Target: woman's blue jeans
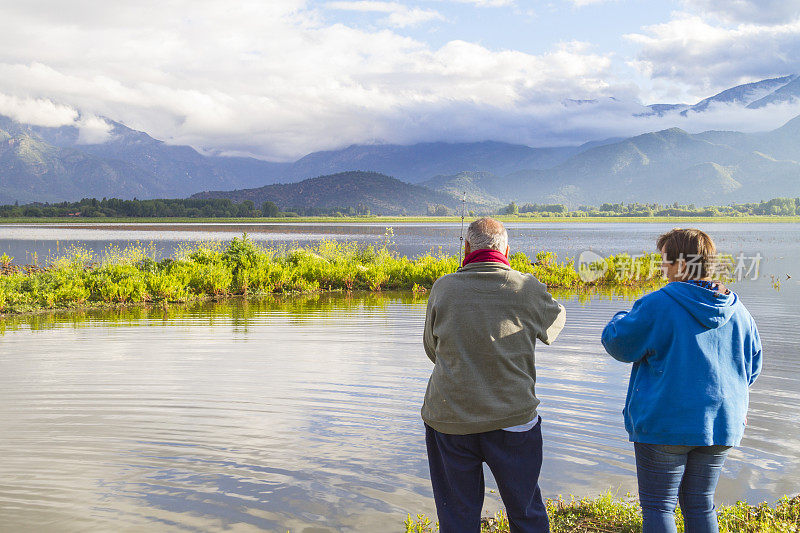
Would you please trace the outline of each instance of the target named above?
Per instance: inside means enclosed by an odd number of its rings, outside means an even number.
[[[683,515],[686,533],[718,533],[718,525],[714,502],[715,489],[730,446],[683,446],[634,443],[640,499],[643,516],[643,533],[673,533],[677,531],[674,514],[678,501]]]

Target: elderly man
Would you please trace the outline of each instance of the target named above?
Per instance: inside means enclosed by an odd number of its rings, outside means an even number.
[[[549,345],[565,325],[565,310],[535,277],[512,269],[508,260],[509,247],[507,233],[501,222],[490,218],[482,218],[470,224],[466,239],[464,263],[457,271],[435,281],[429,295],[423,340],[426,353],[435,365],[429,381],[422,409],[431,478],[441,533],[478,533],[484,494],[483,461],[488,464],[496,480],[513,532],[549,532],[549,523],[538,483],[542,460],[541,420],[537,413],[538,400],[535,395],[534,347],[537,339]]]

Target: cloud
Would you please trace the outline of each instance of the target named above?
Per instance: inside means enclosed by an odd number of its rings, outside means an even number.
[[[472,4],[479,7],[503,7],[512,6],[516,5],[516,0],[440,0],[443,1],[448,1],[458,3]]]
[[[102,142],[111,132],[100,116],[115,120],[164,140],[214,152],[254,154],[272,160],[292,160],[315,150],[334,149],[354,143],[495,140],[543,146],[582,141],[679,125],[684,128],[777,126],[771,110],[758,115],[723,110],[698,117],[632,117],[642,111],[639,88],[618,73],[612,54],[599,52],[589,43],[574,41],[557,44],[539,54],[497,49],[455,38],[435,47],[387,28],[364,30],[326,21],[331,6],[364,10],[390,17],[405,10],[401,1],[340,1],[313,5],[302,0],[223,4],[210,0],[141,1],[135,5],[82,0],[66,12],[54,8],[56,0],[35,0],[4,5],[0,19],[0,112],[21,121],[43,125],[74,125],[81,130],[80,142]],[[662,25],[651,26],[629,38],[642,49],[634,64],[658,83],[685,84],[702,97],[709,96],[702,84],[786,72],[799,51],[795,46],[796,26],[740,25],[733,29],[719,28],[698,17],[684,15]],[[508,0],[462,0],[478,7],[514,5]],[[568,100],[593,102],[579,105]]]
[[[42,98],[22,98],[11,95],[0,93],[0,115],[8,116],[18,122],[29,125],[47,127],[55,127],[72,126],[79,129],[78,144],[97,144],[107,141],[111,136],[112,126],[102,118],[92,115],[82,115],[75,109],[69,106],[56,103],[51,100]]]
[[[588,5],[592,5],[609,2],[615,0],[567,0],[572,4],[577,7],[583,7]]]
[[[82,116],[76,125],[79,129],[78,144],[101,144],[111,139],[112,135],[112,125],[101,118],[93,115]]]
[[[593,139],[613,137],[624,137],[676,127],[694,133],[712,130],[755,132],[770,131],[783,125],[792,118],[800,115],[800,102],[783,103],[759,109],[750,109],[733,104],[715,103],[702,113],[688,113],[686,117],[679,114],[642,116],[638,116],[633,104],[616,101],[602,101],[585,106],[577,106],[561,116],[562,120],[561,124],[566,138],[573,136]]]
[[[723,21],[738,23],[759,23],[772,24],[792,22],[800,18],[800,0],[683,0],[683,4],[688,10],[714,16]]]
[[[386,30],[367,31],[325,22],[321,12],[301,2],[274,1],[224,5],[209,1],[157,3],[144,0],[141,9],[110,9],[105,2],[79,2],[65,19],[50,15],[43,1],[35,4],[18,3],[0,16],[0,92],[21,97],[61,102],[88,115],[107,117],[173,143],[190,144],[201,149],[246,152],[272,159],[293,159],[311,151],[364,142],[415,142],[425,140],[480,140],[498,136],[518,143],[538,136],[525,131],[539,129],[536,107],[545,103],[558,106],[562,98],[590,99],[616,90],[606,81],[612,60],[581,43],[565,43],[539,55],[510,50],[494,51],[478,44],[454,39],[438,47]]]
[[[714,25],[700,16],[680,13],[667,23],[644,27],[644,33],[626,35],[627,39],[641,46],[640,52],[632,63],[641,73],[653,79],[660,79],[682,83],[691,88],[698,95],[726,88],[736,84],[777,76],[800,72],[800,20],[778,25],[740,24],[730,28]]]
[[[400,28],[417,25],[434,20],[443,20],[442,15],[436,11],[417,8],[411,8],[397,2],[362,0],[356,1],[337,1],[329,2],[324,6],[329,9],[353,11],[384,13],[388,15],[383,22],[391,26]]]
[[[5,115],[19,122],[32,125],[48,127],[58,127],[66,125],[72,125],[78,117],[77,111],[70,107],[57,104],[48,99],[19,98],[15,96],[0,93],[0,115]]]

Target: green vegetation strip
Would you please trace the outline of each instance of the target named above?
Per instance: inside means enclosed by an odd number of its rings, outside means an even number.
[[[192,218],[184,217],[114,217],[102,218],[56,217],[51,218],[35,217],[22,217],[0,218],[0,224],[39,224],[44,225],[59,224],[92,227],[110,224],[278,224],[336,223],[341,224],[397,224],[408,223],[435,224],[460,222],[460,216],[346,216],[342,217],[317,216],[313,217],[271,218],[260,217],[252,218],[222,217],[217,218],[209,217]],[[700,223],[800,223],[800,216],[761,215],[723,216],[655,216],[649,217],[627,216],[587,216],[579,217],[557,216],[532,216],[524,215],[501,215],[493,217],[506,223],[553,223],[557,224],[606,223],[666,223],[675,224]]]
[[[606,494],[596,498],[547,500],[547,508],[553,533],[634,533],[642,531],[642,518],[638,503],[629,497],[625,500],[618,499],[611,494]],[[800,531],[800,495],[793,498],[783,497],[772,507],[765,503],[755,506],[740,501],[734,505],[721,507],[718,511],[719,533],[779,533]],[[430,518],[422,515],[405,519],[405,533],[432,533],[439,530],[437,526]],[[481,533],[506,533],[510,531],[507,516],[501,511],[491,518],[482,519]],[[684,531],[683,518],[678,508],[675,518],[679,533]]]
[[[171,199],[133,200],[84,198],[78,202],[42,203],[36,202],[25,205],[0,205],[0,219],[73,218],[95,219],[122,218],[176,218],[190,220],[223,218],[228,219],[291,219],[301,217],[335,219],[368,217],[374,213],[363,203],[346,207],[290,207],[282,210],[270,200],[257,207],[250,199],[237,203],[228,198],[198,199]],[[584,205],[572,210],[564,204],[518,204],[514,201],[500,209],[487,205],[475,205],[469,201],[469,215],[472,219],[479,215],[505,215],[546,220],[552,218],[622,218],[727,217],[768,216],[789,217],[800,216],[800,198],[779,197],[756,203],[732,204],[723,206],[667,205],[652,203],[605,203],[599,206]],[[459,214],[459,210],[443,204],[427,204],[427,216],[436,218]],[[386,206],[385,212],[410,214],[400,205]],[[415,214],[423,215],[424,209]],[[460,193],[453,196],[460,198]]]
[[[296,293],[401,290],[425,292],[439,276],[456,271],[458,261],[456,257],[442,254],[428,254],[415,258],[400,256],[390,251],[390,231],[383,244],[365,245],[353,242],[325,241],[302,248],[274,248],[258,246],[245,236],[233,239],[227,246],[217,243],[199,243],[182,247],[174,258],[154,260],[154,250],[145,247],[109,248],[98,258],[88,251],[78,248],[69,249],[63,256],[48,261],[45,266],[29,265],[18,267],[8,255],[0,256],[0,313],[18,313],[49,309],[77,307],[106,307],[119,304],[156,302],[160,303],[179,302],[239,295],[254,296],[273,293]],[[553,289],[569,289],[577,292],[615,288],[627,290],[661,286],[660,255],[629,256],[624,253],[606,258],[602,269],[593,271],[598,278],[590,282],[582,281],[571,260],[559,262],[554,254],[541,252],[533,263],[525,254],[517,253],[510,257],[512,268],[532,274]]]

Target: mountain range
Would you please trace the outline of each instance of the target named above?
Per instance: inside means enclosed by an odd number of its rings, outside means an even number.
[[[647,106],[653,114],[664,115],[674,111],[685,115],[690,112],[701,112],[705,111],[714,104],[735,104],[751,109],[759,109],[771,104],[787,103],[800,98],[800,75],[792,75],[776,78],[772,78],[737,86],[723,91],[713,96],[702,100],[695,105],[675,104],[655,104]]]
[[[697,205],[723,205],[733,202],[758,201],[775,197],[800,195],[800,116],[771,132],[751,134],[733,132],[711,131],[693,135],[676,128],[645,134],[587,150],[550,169],[521,171],[502,176],[485,173],[462,173],[451,176],[440,176],[423,183],[426,187],[444,192],[464,189],[473,198],[497,199],[501,204],[509,201],[539,203],[562,203],[572,208],[582,205],[598,205],[605,202],[693,203]]]
[[[471,171],[437,175],[418,185],[449,197],[449,201],[432,197],[426,202],[450,205],[465,198],[470,209],[490,211],[512,201],[519,203],[560,203],[574,209],[581,205],[622,202],[673,203],[704,205],[723,205],[733,202],[750,202],[785,196],[800,196],[800,115],[774,131],[754,134],[719,131],[691,134],[676,128],[641,135],[584,149],[552,168],[523,170],[501,175],[489,172]],[[198,198],[230,198],[234,200],[274,201],[281,207],[308,206],[311,198],[321,203],[319,184],[328,190],[330,180],[352,180],[349,172],[304,181],[299,184],[273,185],[245,191],[219,191],[194,195]],[[373,201],[381,188],[364,190],[364,197],[358,194],[359,187],[342,183],[349,193],[320,206],[347,206],[363,202],[368,194]],[[415,212],[410,204],[390,211],[371,203],[371,211],[396,214],[399,210],[424,214],[424,206],[418,205]]]
[[[111,127],[107,142],[92,144],[82,143],[79,128],[72,126],[52,128],[22,124],[0,115],[0,203],[37,201],[48,202],[74,200],[89,196],[130,198],[183,197],[203,189],[240,187],[262,185],[265,180],[279,176],[287,165],[249,158],[204,156],[189,146],[170,145],[117,122],[107,121]]]
[[[420,192],[385,180],[390,178],[427,188],[428,204],[460,201],[465,192],[471,206],[489,209],[511,201],[536,203],[555,202],[573,205],[621,201],[678,202],[698,204],[755,201],[775,196],[800,196],[800,119],[794,119],[775,131],[762,133],[710,131],[693,135],[675,128],[626,138],[603,139],[582,145],[538,148],[492,141],[469,143],[423,143],[411,145],[355,145],[339,150],[312,153],[292,163],[275,163],[252,158],[205,155],[190,147],[167,144],[117,122],[109,121],[110,133],[104,142],[88,144],[74,125],[55,128],[26,125],[0,115],[0,203],[76,200],[82,197],[112,197],[128,198],[185,197],[208,190],[207,197],[262,198],[291,202],[312,198],[322,206],[374,205],[373,212],[418,212]],[[702,113],[718,103],[755,109],[800,98],[800,76],[792,75],[734,87],[692,105],[655,104],[642,109],[660,115]],[[334,190],[330,179],[339,179],[347,193],[329,201],[317,192]],[[299,198],[283,185],[321,177],[337,176],[302,185]],[[402,192],[410,195],[407,203],[395,199]],[[384,197],[379,197],[380,186],[388,188]],[[334,204],[346,199],[350,204]]]

